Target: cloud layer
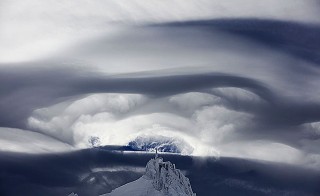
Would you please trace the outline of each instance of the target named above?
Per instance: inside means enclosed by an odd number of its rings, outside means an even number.
[[[163,136],[181,139],[193,148],[192,155],[211,156],[221,155],[291,163],[315,167],[320,164],[319,145],[320,101],[319,56],[318,52],[320,31],[317,23],[316,2],[312,1],[303,4],[306,8],[302,10],[299,2],[292,3],[287,12],[282,12],[289,3],[276,3],[278,7],[272,12],[268,9],[275,6],[275,2],[255,4],[256,9],[252,9],[252,1],[247,1],[246,7],[222,2],[217,14],[212,7],[218,6],[216,1],[189,2],[182,5],[179,0],[172,3],[180,5],[181,11],[165,1],[160,3],[152,2],[144,4],[137,0],[125,5],[120,2],[107,1],[115,13],[111,13],[99,8],[95,15],[89,15],[87,9],[70,9],[76,5],[71,2],[65,5],[55,1],[44,16],[40,19],[42,3],[34,1],[21,7],[26,10],[30,5],[37,5],[30,15],[14,11],[15,3],[6,5],[8,15],[0,23],[9,28],[1,28],[0,40],[11,47],[0,49],[6,52],[0,59],[0,126],[21,129],[0,128],[5,141],[14,144],[12,149],[1,146],[3,150],[21,151],[23,148],[33,150],[32,144],[42,146],[47,142],[55,149],[88,148],[88,137],[98,135],[103,145],[125,145],[139,136]],[[11,34],[22,22],[27,22],[20,32],[24,37],[14,40]],[[31,146],[27,145],[13,137],[20,134],[30,140]],[[87,3],[89,10],[106,6],[93,3]],[[69,40],[75,31],[79,32],[79,37]],[[57,38],[63,44],[52,45]],[[12,23],[7,22],[8,16],[12,16]],[[40,43],[32,43],[35,36]],[[57,26],[57,32],[52,31],[53,26]],[[68,7],[72,12],[64,12]],[[34,21],[36,29],[31,26]]]
[[[0,49],[0,61],[7,62],[13,62],[30,61],[34,59],[40,59],[47,58],[56,53],[80,41],[86,40],[95,36],[109,34],[111,38],[115,32],[115,26],[121,26],[124,24],[136,25],[180,21],[228,18],[260,18],[295,21],[310,23],[319,23],[319,3],[315,0],[296,1],[284,0],[280,2],[276,0],[270,0],[261,2],[257,2],[253,0],[238,0],[230,2],[226,1],[210,0],[164,0],[160,1],[154,0],[133,0],[129,2],[122,0],[112,1],[114,0],[102,1],[73,0],[69,2],[49,0],[45,1],[35,0],[30,0],[22,2],[13,0],[6,0],[1,3],[0,26],[0,40],[1,44]]]

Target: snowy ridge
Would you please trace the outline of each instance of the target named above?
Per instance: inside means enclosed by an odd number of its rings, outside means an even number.
[[[197,196],[193,192],[188,178],[184,176],[180,170],[175,168],[175,165],[168,161],[164,162],[162,158],[157,156],[152,159],[147,163],[146,168],[146,172],[142,177],[137,180],[130,183],[124,185],[114,190],[110,193],[103,195],[104,196],[118,196],[122,195],[139,196]]]
[[[182,139],[173,137],[169,137],[161,136],[159,135],[155,136],[141,135],[143,136],[139,136],[132,141],[128,143],[128,147],[129,146],[135,150],[146,151],[155,151],[156,148],[159,152],[164,152],[177,153],[189,155],[190,154],[194,151],[193,147],[187,143],[187,142]]]

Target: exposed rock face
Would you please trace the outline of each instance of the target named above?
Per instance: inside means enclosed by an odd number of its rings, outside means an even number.
[[[180,170],[175,168],[175,165],[168,161],[164,162],[162,158],[161,158],[155,157],[157,158],[152,159],[147,163],[145,177],[151,180],[152,180],[153,187],[157,190],[169,196],[194,196],[197,194],[193,193],[193,192],[188,178],[183,175]]]
[[[156,153],[156,157],[152,159],[147,163],[146,168],[145,174],[140,178],[134,181],[124,185],[114,190],[110,193],[105,194],[102,196],[123,196],[127,195],[134,196],[197,196],[193,192],[188,178],[184,176],[180,170],[175,168],[175,165],[168,161],[164,162],[162,158],[158,157]]]

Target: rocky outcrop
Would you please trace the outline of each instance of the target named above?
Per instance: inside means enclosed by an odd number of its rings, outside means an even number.
[[[132,182],[126,184],[114,190],[110,193],[105,194],[101,196],[123,196],[127,195],[134,196],[197,196],[193,192],[188,178],[178,169],[176,169],[175,165],[168,161],[164,162],[162,158],[158,156],[156,151],[156,156],[148,162],[146,166],[146,170],[144,175],[138,179]]]
[[[144,176],[148,179],[152,180],[152,184],[155,189],[161,192],[165,195],[172,196],[193,196],[197,195],[192,191],[191,185],[188,178],[184,176],[182,172],[178,169],[176,169],[175,165],[168,161],[164,162],[162,158],[156,156],[155,158],[150,160],[147,164],[146,168],[146,172]]]

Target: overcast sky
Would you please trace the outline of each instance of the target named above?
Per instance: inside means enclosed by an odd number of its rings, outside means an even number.
[[[203,0],[147,1],[137,0],[128,2],[120,1],[15,1],[1,1],[0,13],[0,151],[38,152],[64,151],[88,147],[88,137],[98,135],[103,145],[124,145],[138,137],[170,137],[183,141],[181,149],[191,146],[193,151],[186,150],[182,153],[203,156],[233,156],[290,163],[316,168],[320,165],[320,99],[319,76],[320,50],[319,1],[255,1],[251,0],[233,1],[211,1]]]

